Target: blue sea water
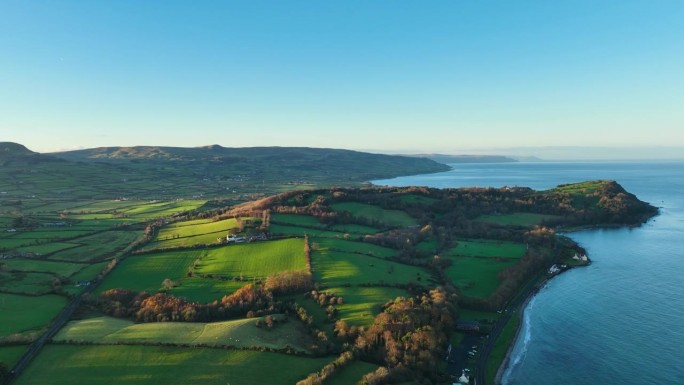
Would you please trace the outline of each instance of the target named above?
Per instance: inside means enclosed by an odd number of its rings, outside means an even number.
[[[651,162],[623,163],[537,163],[455,164],[453,170],[447,172],[373,181],[378,185],[448,187],[481,186],[525,186],[540,190],[551,188],[559,184],[598,179],[613,179],[643,200],[661,208],[660,215],[638,228],[588,230],[569,234],[576,241],[586,248],[594,263],[589,267],[574,269],[551,280],[528,303],[524,311],[522,327],[512,351],[511,360],[503,376],[503,384],[684,384],[684,162]]]

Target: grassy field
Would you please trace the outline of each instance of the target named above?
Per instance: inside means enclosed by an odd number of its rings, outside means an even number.
[[[308,348],[313,341],[299,321],[292,319],[282,323],[283,315],[273,315],[275,319],[279,320],[271,330],[263,326],[259,328],[255,326],[257,318],[207,323],[174,322],[134,324],[132,321],[107,317],[99,317],[70,322],[54,337],[54,341],[80,341],[100,343],[167,343],[183,345],[225,346],[242,347],[262,347],[274,349],[283,349],[289,347],[301,352],[308,352]]]
[[[179,247],[188,247],[201,244],[217,244],[217,238],[225,239],[229,230],[234,229],[238,227],[238,221],[232,218],[224,220],[212,222],[206,222],[205,220],[175,223],[165,227],[160,230],[152,242],[145,246],[145,249],[153,249]]]
[[[343,305],[338,305],[339,317],[351,325],[371,325],[376,315],[381,311],[381,307],[388,301],[400,297],[405,297],[408,295],[406,291],[397,288],[381,287],[337,287],[326,290],[330,292],[335,292],[337,296],[343,297],[345,302]]]
[[[345,233],[341,232],[310,228],[287,225],[271,224],[269,228],[271,234],[276,235],[281,235],[298,236],[302,237],[305,235],[316,237],[339,238],[344,238]]]
[[[20,294],[39,295],[48,293],[52,291],[52,284],[56,277],[52,274],[48,273],[16,272],[10,272],[0,271],[0,292]]]
[[[197,258],[205,256],[209,251],[203,250],[192,250],[190,251],[182,251],[136,256],[130,256],[123,261],[112,271],[98,288],[99,292],[114,288],[124,288],[137,291],[141,291],[156,292],[161,288],[162,282],[166,278],[174,280],[185,277],[193,263]]]
[[[453,257],[453,264],[446,269],[446,273],[453,282],[461,291],[463,295],[469,296],[486,298],[495,291],[500,282],[498,275],[499,272],[518,263],[517,259],[505,259],[501,260],[492,258],[458,257]]]
[[[437,253],[437,250],[439,246],[439,243],[434,239],[428,239],[423,241],[416,244],[416,250],[420,252],[431,253]]]
[[[347,284],[356,285],[369,283],[394,284],[405,284],[411,282],[419,283],[430,278],[429,272],[418,267],[401,264],[386,260],[358,254],[333,251],[317,251],[311,253],[314,279],[327,287],[334,287]]]
[[[373,227],[355,224],[338,224],[331,227],[332,230],[346,233],[350,233],[352,235],[366,235],[378,233],[379,229]]]
[[[34,253],[40,255],[45,255],[57,252],[63,250],[79,246],[80,245],[76,243],[60,242],[52,242],[48,243],[34,245],[23,247],[18,249],[17,251]]]
[[[274,223],[284,224],[297,226],[312,227],[326,227],[317,218],[312,216],[306,215],[285,214],[279,213],[275,213],[271,215],[271,222]]]
[[[98,385],[123,384],[148,385],[171,384],[198,385],[224,385],[228,384],[247,385],[277,384],[290,385],[306,377],[308,373],[315,372],[329,362],[331,358],[306,358],[274,353],[217,349],[144,346],[85,346],[54,345],[46,347],[15,383],[19,385],[47,384],[54,385],[73,385],[76,378],[79,384]]]
[[[388,210],[377,206],[354,202],[345,202],[333,204],[330,206],[336,211],[346,211],[355,216],[377,221],[393,227],[405,227],[417,225],[416,220],[405,212],[398,210]]]
[[[365,374],[375,371],[378,367],[377,365],[359,361],[354,361],[341,369],[324,384],[327,385],[350,385],[355,384],[360,381]]]
[[[132,243],[142,236],[142,234],[134,231],[107,231],[80,238],[74,242],[81,244],[81,246],[64,250],[51,255],[48,259],[57,260],[61,260],[77,262],[99,261],[105,258],[110,257],[116,252],[124,249]]]
[[[299,238],[272,241],[233,245],[213,250],[206,255],[196,269],[197,274],[208,274],[232,277],[263,278],[281,271],[290,270],[302,270],[306,268],[306,263],[304,255],[304,240]]]
[[[320,252],[339,251],[353,253],[360,253],[381,258],[396,256],[399,252],[393,249],[365,242],[360,242],[338,239],[311,237],[313,238],[309,238],[310,244],[314,250]]]
[[[197,209],[207,202],[204,200],[181,200],[179,201],[151,202],[147,204],[136,206],[122,211],[123,213],[132,218],[139,219],[153,219],[171,216],[171,215],[183,212]]]
[[[553,215],[530,213],[510,213],[512,214],[486,215],[479,216],[476,220],[500,225],[529,227],[542,224],[546,221],[551,221],[559,218]]]
[[[98,293],[113,288],[124,288],[137,291],[158,292],[162,287],[162,282],[168,278],[181,284],[171,290],[172,294],[185,297],[191,300],[206,301],[217,299],[236,290],[247,282],[226,281],[208,278],[188,277],[187,274],[197,259],[202,260],[195,270],[196,275],[208,275],[234,278],[242,276],[244,280],[261,279],[283,270],[300,270],[306,268],[303,239],[286,239],[282,240],[239,244],[201,250],[187,250],[155,253],[128,257],[109,275],[98,289]]]
[[[13,367],[27,350],[27,346],[23,345],[12,345],[10,346],[0,346],[0,363],[4,363],[8,369]]]
[[[187,277],[187,273],[197,258],[208,256],[210,251],[204,250],[189,250],[137,256],[130,256],[120,263],[97,289],[98,293],[115,288],[123,288],[136,291],[146,291],[154,293],[162,289],[162,282],[168,278],[180,284],[171,290],[171,294],[187,298],[192,301],[207,302],[219,299],[223,296],[232,293],[247,282],[237,282],[230,280],[226,281],[196,277]]]
[[[194,277],[185,277],[180,280],[180,286],[177,286],[170,290],[170,293],[176,296],[184,297],[190,300],[205,303],[215,300],[220,300],[223,296],[231,294],[241,287],[249,283],[248,281],[240,282],[242,281],[210,279]]]
[[[495,240],[480,239],[476,240],[457,240],[456,246],[442,254],[445,256],[456,256],[479,257],[510,258],[519,258],[523,257],[527,249],[525,244],[513,242]]]
[[[0,322],[0,338],[6,337],[12,334],[34,331],[42,328],[48,324],[50,320],[56,316],[59,312],[67,303],[66,298],[55,295],[46,295],[37,297],[0,293]]]
[[[3,270],[11,271],[34,272],[51,273],[63,277],[69,277],[88,265],[65,262],[59,262],[43,260],[18,258],[14,258],[0,262]]]

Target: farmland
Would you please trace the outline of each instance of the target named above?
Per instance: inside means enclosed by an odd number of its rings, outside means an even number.
[[[476,240],[456,240],[456,247],[450,249],[443,255],[450,256],[481,257],[508,258],[520,258],[526,253],[526,248],[525,244],[506,241],[490,240],[482,239]]]
[[[82,301],[70,320],[18,378],[16,384],[73,383],[74,377],[87,384],[230,383],[292,384],[321,369],[345,349],[354,358],[325,381],[326,385],[353,383],[380,366],[387,366],[385,347],[395,345],[398,352],[406,352],[413,340],[423,350],[409,355],[394,354],[393,358],[426,381],[436,381],[439,369],[429,369],[443,348],[433,344],[437,341],[459,340],[444,328],[460,308],[461,317],[498,318],[484,309],[497,309],[516,287],[510,277],[532,277],[520,260],[542,252],[529,269],[541,267],[553,245],[518,225],[551,218],[549,213],[531,218],[511,213],[507,192],[392,189],[323,189],[315,191],[291,191],[306,186],[324,186],[331,179],[285,181],[281,175],[255,175],[249,162],[242,163],[245,172],[210,177],[207,170],[187,169],[196,161],[175,165],[110,159],[106,149],[103,162],[78,168],[67,161],[63,169],[51,168],[49,162],[38,162],[32,174],[17,168],[0,201],[0,314],[0,340],[24,343],[36,339],[73,297]],[[0,361],[12,365],[27,346],[0,347]],[[288,192],[238,206],[232,204],[262,197],[271,190]],[[173,177],[145,179],[148,172],[163,174],[173,169]],[[586,217],[569,211],[563,218],[579,221]],[[116,183],[100,178],[104,166]],[[136,149],[133,153],[161,156],[159,152]],[[534,200],[536,196],[514,197],[518,203]],[[498,224],[487,221],[489,217],[505,221]],[[73,186],[73,180],[92,181]],[[203,195],[222,198],[208,201]],[[227,234],[242,236],[239,242]]]
[[[403,211],[397,210],[389,210],[373,205],[355,202],[345,202],[331,205],[332,208],[337,211],[345,211],[350,213],[355,216],[364,218],[370,221],[375,221],[393,227],[403,227],[412,226],[417,224],[416,220]]]
[[[216,275],[227,277],[237,277],[242,276],[252,278],[264,278],[280,271],[291,270],[303,270],[306,266],[303,252],[304,248],[303,239],[296,238],[263,242],[251,244],[240,244],[213,250],[202,257],[202,261],[196,269],[197,274]]]
[[[107,346],[50,345],[46,347],[24,374],[16,381],[18,385],[42,384],[61,385],[73,384],[76,377],[80,382],[94,385],[127,384],[151,385],[160,383],[197,385],[254,384],[272,383],[285,384],[294,384],[309,373],[319,369],[328,362],[330,358],[307,358],[274,353],[217,349],[144,346]]]
[[[100,292],[115,288],[123,288],[138,291],[156,292],[162,289],[162,283],[166,278],[179,283],[170,292],[192,300],[201,301],[218,299],[224,295],[229,294],[245,284],[242,280],[262,279],[283,270],[300,270],[305,268],[303,239],[287,239],[282,240],[255,243],[230,245],[203,250],[196,249],[162,252],[132,256],[124,260],[118,268],[107,278],[99,289]],[[188,273],[194,265],[194,277],[189,277]],[[218,280],[218,276],[229,280]]]
[[[281,315],[275,315],[276,324],[271,328],[254,326],[257,319],[263,321],[263,317],[255,319],[244,319],[229,321],[206,323],[168,322],[160,324],[151,323],[135,324],[131,321],[108,317],[99,317],[70,322],[53,340],[58,341],[92,342],[102,344],[115,344],[119,343],[138,344],[171,343],[175,345],[198,346],[228,346],[240,348],[265,348],[277,350],[291,348],[297,351],[308,353],[308,347],[312,342],[311,337],[305,333],[302,325],[295,320],[287,320]]]
[[[0,313],[2,313],[0,320],[0,339],[6,338],[7,336],[35,331],[41,329],[46,326],[51,319],[57,315],[67,302],[66,298],[55,295],[48,295],[33,297],[3,293],[0,293]]]
[[[312,264],[314,271],[314,279],[332,287],[343,285],[384,284],[390,285],[401,284],[407,284],[411,282],[419,282],[430,277],[430,273],[420,268],[359,254],[334,251],[320,251],[312,253]]]
[[[152,241],[144,249],[159,249],[196,246],[196,245],[217,244],[217,239],[224,240],[228,232],[232,230],[237,230],[240,226],[236,218],[231,218],[226,220],[214,221],[198,220],[183,222],[178,222],[162,228]],[[244,218],[239,221],[251,221],[253,218]]]
[[[448,276],[461,291],[464,295],[476,297],[486,298],[496,290],[500,283],[498,274],[505,269],[515,265],[519,262],[513,258],[506,259],[467,257],[452,257],[453,265],[446,269],[446,273]]]

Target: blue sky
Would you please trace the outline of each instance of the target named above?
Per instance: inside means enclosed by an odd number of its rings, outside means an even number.
[[[5,0],[0,1],[0,140],[18,141],[37,151],[116,145],[241,146],[273,145],[330,147],[395,152],[503,152],[512,147],[585,146],[656,149],[662,146],[684,148],[684,1],[671,1],[395,1],[31,1]]]

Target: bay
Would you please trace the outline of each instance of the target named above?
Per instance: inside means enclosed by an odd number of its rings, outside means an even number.
[[[475,186],[485,187],[524,186],[540,190],[552,188],[559,184],[601,179],[615,180],[639,198],[661,208],[661,214],[638,228],[599,229],[568,234],[589,251],[593,264],[589,267],[574,269],[553,279],[530,300],[524,310],[522,327],[512,351],[511,361],[503,376],[503,384],[684,384],[684,219],[684,162],[550,162],[541,163],[454,164],[452,171],[373,181],[379,185],[409,186],[413,185],[443,188]]]

